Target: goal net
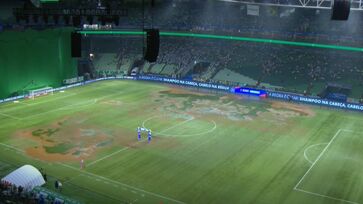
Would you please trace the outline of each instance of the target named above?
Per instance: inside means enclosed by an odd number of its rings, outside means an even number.
[[[53,94],[54,89],[51,87],[45,87],[37,89],[29,90],[28,94],[28,98],[34,99],[36,97],[44,95]]]

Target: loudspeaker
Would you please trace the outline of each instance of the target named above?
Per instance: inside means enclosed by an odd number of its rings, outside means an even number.
[[[59,21],[59,15],[53,15],[53,20],[55,25],[58,25]]]
[[[333,0],[332,9],[331,20],[348,20],[349,15],[350,11],[350,0]]]
[[[81,59],[78,63],[78,76],[84,76],[88,73],[89,75],[91,72],[91,68],[89,62],[90,61],[81,61]]]
[[[71,35],[71,56],[74,57],[81,57],[81,35],[80,33],[72,32]]]
[[[147,45],[144,57],[144,59],[150,62],[155,62],[157,59],[159,51],[160,40],[159,31],[158,29],[146,29],[147,37]]]

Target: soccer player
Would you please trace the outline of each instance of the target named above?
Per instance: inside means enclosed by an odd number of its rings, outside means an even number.
[[[152,138],[151,131],[151,130],[149,130],[148,133],[148,142],[149,144]]]
[[[80,169],[84,169],[85,165],[84,167],[84,161],[85,160],[81,159],[80,164]]]
[[[141,139],[141,132],[139,127],[137,128],[138,134],[138,141],[142,140]]]
[[[58,182],[58,189],[61,193],[62,189],[62,183],[60,181],[56,181]]]

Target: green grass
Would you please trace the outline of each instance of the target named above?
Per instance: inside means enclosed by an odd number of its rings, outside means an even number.
[[[340,111],[329,109],[296,105],[300,109],[310,113],[306,115],[290,108],[274,108],[274,101],[235,97],[224,97],[213,94],[203,96],[195,94],[191,91],[169,91],[174,88],[159,84],[131,81],[105,81],[71,89],[49,96],[0,105],[0,177],[14,169],[27,163],[45,169],[51,180],[60,179],[63,184],[63,194],[84,203],[264,203],[316,203],[320,204],[341,203],[363,203],[363,176],[361,172],[363,165],[362,115],[358,113]],[[150,144],[144,142],[137,142],[136,128],[143,125],[152,130],[155,137]],[[45,150],[51,157],[46,158],[30,153],[35,147],[39,148],[46,147]],[[84,170],[79,170],[79,161],[82,157],[87,165]],[[50,181],[45,187],[53,191],[54,182]]]

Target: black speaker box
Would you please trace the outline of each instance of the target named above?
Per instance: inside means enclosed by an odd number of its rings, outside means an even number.
[[[71,35],[71,56],[74,57],[81,57],[81,35],[80,33],[72,32]]]
[[[144,57],[144,59],[150,62],[155,62],[157,59],[159,51],[160,40],[159,31],[158,29],[148,29],[146,30],[145,30],[147,34],[147,45]]]
[[[350,11],[350,4],[351,4],[350,0],[333,0],[332,10],[331,19],[332,20],[348,20],[349,15]]]

